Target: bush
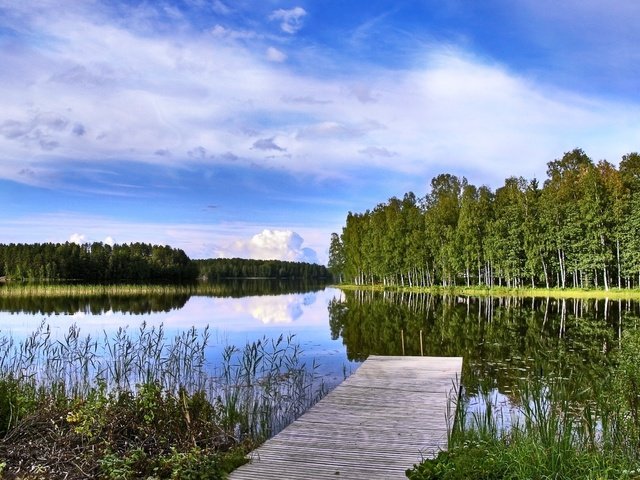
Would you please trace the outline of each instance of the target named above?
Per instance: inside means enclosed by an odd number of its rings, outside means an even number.
[[[219,479],[244,462],[244,454],[251,445],[239,446],[222,430],[219,410],[207,400],[204,392],[200,391],[190,394],[182,389],[175,393],[168,392],[159,383],[151,382],[136,386],[135,391],[108,391],[104,385],[92,389],[86,397],[73,399],[63,402],[53,396],[41,395],[30,412],[25,410],[19,421],[11,420],[12,425],[0,438],[0,464],[7,475],[23,471],[39,472],[44,478],[60,478],[77,479],[96,476],[112,480],[145,479]],[[1,397],[12,413],[24,394],[30,394],[31,390],[17,382],[1,381]]]

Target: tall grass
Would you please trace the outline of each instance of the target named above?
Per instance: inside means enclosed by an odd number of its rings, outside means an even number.
[[[632,289],[622,288],[624,289],[612,288],[606,290],[602,288],[590,288],[586,289],[574,288],[552,288],[538,287],[534,288],[526,287],[512,288],[495,286],[491,287],[479,286],[472,287],[460,286],[443,287],[439,286],[427,287],[417,287],[385,286],[381,284],[371,285],[338,284],[334,287],[344,290],[383,291],[399,291],[425,293],[430,293],[436,295],[455,295],[479,297],[512,297],[545,298],[588,299],[607,299],[611,300],[618,299],[640,299],[640,289],[636,288]]]
[[[448,451],[440,452],[435,459],[429,459],[407,471],[408,477],[415,480],[440,479],[573,479],[577,478],[600,479],[640,479],[640,342],[640,333],[628,332],[623,339],[622,346],[609,375],[596,384],[583,381],[579,378],[533,375],[520,381],[514,390],[511,407],[507,409],[498,404],[496,396],[486,391],[480,396],[485,408],[476,410],[469,409],[467,397],[457,407],[455,421],[448,439]]]
[[[247,345],[241,350],[235,347],[227,347],[223,352],[222,373],[214,390],[225,409],[226,417],[235,427],[235,433],[240,437],[264,438],[278,432],[305,411],[325,393],[324,384],[308,373],[316,371],[317,366],[314,361],[309,370],[301,360],[302,351],[292,335],[285,337],[281,335],[276,339],[262,339]]]
[[[316,375],[316,365],[307,366],[301,359],[302,351],[292,336],[269,340],[264,338],[241,347],[229,346],[224,349],[221,365],[215,367],[207,363],[206,355],[211,339],[208,327],[200,331],[193,327],[169,338],[163,326],[148,326],[144,321],[136,331],[121,327],[113,334],[103,333],[101,339],[81,334],[80,328],[74,325],[59,339],[55,339],[48,324],[44,323],[22,341],[17,341],[10,335],[0,333],[0,379],[9,379],[32,392],[54,392],[67,398],[78,399],[87,398],[100,386],[117,395],[123,392],[135,392],[143,385],[154,384],[167,394],[177,395],[183,390],[190,393],[203,392],[210,403],[219,405],[223,413],[222,422],[238,440],[264,438],[284,427],[317,400],[324,390]]]
[[[109,295],[151,295],[174,294],[221,294],[225,292],[224,288],[219,285],[208,283],[162,284],[155,285],[149,284],[124,284],[102,285],[72,284],[58,283],[12,283],[0,286],[0,296],[9,297],[87,297]]]

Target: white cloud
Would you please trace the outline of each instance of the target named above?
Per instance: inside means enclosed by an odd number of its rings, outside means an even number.
[[[273,47],[268,47],[266,54],[268,60],[273,62],[280,63],[284,62],[287,58],[287,55],[281,51]]]
[[[293,231],[289,230],[273,230],[265,229],[261,233],[254,235],[250,240],[239,240],[219,252],[219,256],[224,257],[237,257],[268,260],[299,261],[311,263],[318,263],[318,258],[316,252],[312,249],[307,247],[303,247],[304,240],[300,235]]]
[[[383,147],[370,146],[359,151],[359,153],[372,157],[376,157],[376,156],[388,158],[398,156],[397,152],[390,151]]]
[[[280,26],[283,31],[290,34],[294,34],[302,28],[302,20],[308,13],[301,7],[298,6],[288,10],[284,9],[280,9],[273,11],[269,18],[271,20],[276,20],[281,21]]]
[[[78,244],[79,245],[85,244],[87,240],[86,235],[82,234],[74,233],[69,238],[69,242]]]
[[[311,68],[300,74],[291,65],[274,65],[265,54],[266,45],[253,48],[224,40],[241,34],[218,24],[211,35],[180,34],[180,38],[138,34],[100,12],[63,14],[50,8],[29,12],[31,21],[17,29],[40,32],[44,41],[25,44],[19,56],[9,49],[1,50],[0,101],[0,177],[30,184],[50,185],[65,174],[62,168],[75,162],[102,163],[115,159],[178,167],[194,163],[209,164],[229,163],[224,154],[231,151],[238,165],[258,164],[275,151],[288,153],[269,160],[270,167],[292,173],[305,173],[324,178],[329,172],[339,176],[371,166],[427,178],[444,170],[463,172],[471,167],[487,182],[504,178],[505,173],[530,177],[535,170],[540,173],[546,162],[579,145],[593,158],[617,159],[636,148],[639,128],[638,104],[575,95],[540,84],[450,46],[433,44],[406,70],[363,67],[359,73],[334,77]],[[292,32],[299,28],[306,12],[300,7],[274,11],[270,18]],[[306,62],[312,66],[317,59],[307,53]],[[53,40],[55,47],[49,47],[44,38]]]
[[[217,23],[211,31],[211,34],[215,37],[220,39],[235,40],[250,40],[255,39],[259,37],[257,33],[253,31],[243,30],[237,30],[228,28],[218,24]]]
[[[93,241],[87,235],[83,234],[73,233],[69,238],[68,242],[79,244],[77,245],[82,245],[86,243],[90,243]],[[101,242],[107,245],[114,246],[116,241],[110,236],[108,236]]]
[[[298,295],[279,295],[281,296],[261,297],[251,297],[246,300],[244,306],[251,316],[265,324],[287,324],[291,323],[300,317],[303,313],[303,309],[304,305],[303,300],[305,298]]]
[[[138,242],[165,245],[183,249],[192,258],[240,257],[262,259],[274,259],[327,264],[326,244],[336,226],[312,227],[296,228],[297,232],[279,227],[269,227],[263,224],[237,222],[212,224],[182,223],[161,223],[125,221],[99,216],[61,213],[36,215],[0,222],[0,237],[7,243],[30,243],[34,241],[33,232],[38,231],[37,241],[58,243],[68,241],[80,244],[100,239],[107,245],[116,238],[119,244]],[[77,232],[69,237],[61,236],[60,225]],[[343,218],[339,218],[335,223],[339,225]],[[263,232],[256,235],[256,231]]]
[[[228,15],[233,12],[232,11],[222,0],[213,0],[212,5],[213,10],[217,13],[223,15]]]

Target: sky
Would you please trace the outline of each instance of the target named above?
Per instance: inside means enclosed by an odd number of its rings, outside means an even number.
[[[432,177],[444,172],[466,177],[471,183],[498,188],[508,176],[546,179],[546,163],[580,147],[595,161],[605,159],[617,165],[622,155],[640,149],[640,3],[623,0],[301,0],[173,0],[159,1],[81,0],[0,0],[0,242],[145,242],[183,248],[191,258],[246,257],[327,263],[330,234],[342,230],[348,211],[361,212],[409,191],[424,197]]]

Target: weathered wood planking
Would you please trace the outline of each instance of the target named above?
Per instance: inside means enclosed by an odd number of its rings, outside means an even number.
[[[406,469],[446,447],[448,425],[452,424],[455,404],[449,400],[457,401],[462,362],[461,357],[396,357],[370,356],[354,373],[296,421],[250,454],[251,462],[232,472],[230,480],[265,479],[395,479],[405,478]]]

